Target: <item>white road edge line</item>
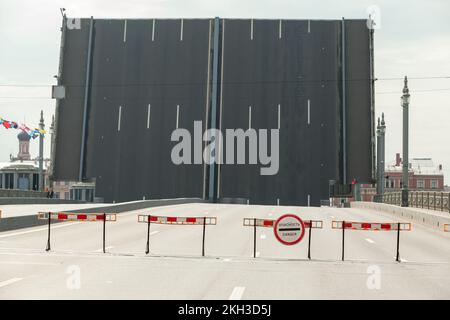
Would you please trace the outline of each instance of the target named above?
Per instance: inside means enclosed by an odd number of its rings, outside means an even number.
[[[1,282],[0,283],[0,288],[3,287],[4,287],[10,284],[23,280],[23,278],[14,278]]]
[[[239,300],[241,299],[243,294],[245,290],[245,287],[235,287],[232,292],[230,296],[229,295],[229,300]]]
[[[0,264],[15,265],[32,265],[49,266],[58,266],[61,264],[57,263],[50,263],[32,262],[14,261],[0,261]]]
[[[0,235],[0,238],[3,238],[16,236],[30,233],[43,231],[47,231],[48,229],[48,227],[44,227],[46,228],[42,228],[31,230],[25,231],[12,233],[3,235]],[[51,228],[52,230],[61,228],[71,226],[82,223],[83,222],[72,222],[69,224],[62,225],[56,226],[52,226]]]

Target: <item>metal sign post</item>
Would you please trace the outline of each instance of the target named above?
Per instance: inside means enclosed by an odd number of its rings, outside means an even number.
[[[206,217],[204,217],[203,220],[203,227],[202,244],[202,255],[204,258],[205,254],[205,239],[206,223]]]
[[[257,234],[256,229],[256,217],[254,220],[254,229],[253,227],[254,231],[254,253],[253,257],[256,258],[256,232]]]
[[[398,223],[397,228],[397,248],[396,261],[399,262],[400,262],[399,244],[400,242],[400,223]]]
[[[46,247],[46,249],[45,249],[47,252],[51,250],[50,243],[50,237],[51,221],[51,216],[49,211],[48,216],[48,239]]]
[[[103,253],[107,252],[106,251],[105,249],[106,235],[106,213],[104,213],[103,216]]]
[[[266,227],[273,228],[275,220],[268,219],[248,218],[244,218],[243,221],[243,226],[253,227],[253,257],[256,258],[257,240],[257,227]]]
[[[345,251],[345,221],[342,221],[342,261],[344,261]]]
[[[310,220],[309,222],[310,228],[309,226],[308,237],[308,259],[311,260],[311,240],[312,224],[312,220]]]
[[[151,222],[150,224],[151,219],[151,215],[148,215],[148,219],[147,224],[148,225],[147,230],[147,240],[145,253],[148,254],[149,252],[149,248],[150,232],[150,228]]]

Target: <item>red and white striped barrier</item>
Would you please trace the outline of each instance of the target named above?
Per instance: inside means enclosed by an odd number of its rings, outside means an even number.
[[[276,220],[271,219],[249,218],[243,218],[243,226],[248,227],[253,227],[254,229],[253,236],[254,240],[254,244],[253,257],[256,258],[256,244],[257,240],[256,233],[256,228],[259,227],[274,228]],[[305,228],[309,229],[308,242],[308,259],[311,259],[311,229],[323,229],[323,221],[317,220],[304,220],[303,223]]]
[[[444,224],[444,232],[450,232],[450,224]]]
[[[274,227],[275,221],[277,220],[268,219],[248,218],[244,218],[243,223],[244,226],[254,227],[256,222],[256,227]],[[305,228],[322,229],[323,227],[323,221],[315,220],[305,220],[304,223]]]
[[[75,213],[53,212],[38,212],[38,219],[44,220],[48,220],[50,215],[50,220],[77,221],[90,221],[88,222],[102,221],[105,219],[112,222],[116,221],[116,214],[102,214],[94,213],[90,214],[80,213]]]
[[[411,231],[411,223],[381,223],[353,222],[349,222],[345,221],[345,229],[357,230],[374,231],[396,231],[400,227],[400,231]],[[332,229],[343,229],[343,221],[332,221]]]
[[[255,227],[274,227],[275,220],[267,219],[249,218],[244,218],[243,221],[243,226]]]
[[[116,214],[102,213],[77,213],[55,212],[39,212],[37,218],[41,220],[48,220],[48,238],[47,242],[46,251],[50,251],[50,238],[51,222],[52,220],[63,221],[69,221],[92,222],[96,222],[100,221],[103,222],[103,253],[105,253],[105,246],[106,238],[105,240],[106,228],[106,222],[116,222]]]
[[[202,246],[202,256],[205,256],[205,239],[206,225],[217,225],[217,217],[183,217],[165,216],[143,215],[138,215],[138,223],[147,223],[147,240],[145,253],[147,254],[149,253],[150,235],[150,225],[153,224],[178,225],[203,225]]]
[[[332,229],[342,229],[342,261],[344,261],[345,249],[345,230],[352,230],[375,231],[397,231],[397,248],[396,261],[400,263],[400,255],[399,251],[400,239],[400,231],[411,231],[411,223],[399,223],[401,222],[393,223],[383,223],[363,222],[341,221],[332,221]]]
[[[217,217],[170,217],[164,216],[142,215],[138,215],[138,222],[143,223],[148,223],[150,218],[150,223],[162,224],[181,225],[216,225],[217,221]]]

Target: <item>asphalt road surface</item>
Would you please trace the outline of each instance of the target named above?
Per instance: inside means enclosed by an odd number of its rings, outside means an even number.
[[[397,222],[396,218],[369,210],[328,208],[209,204],[184,204],[118,214],[117,222],[108,223],[106,227],[106,254],[102,253],[102,222],[69,222],[52,226],[52,252],[44,252],[47,236],[46,226],[0,233],[0,299],[450,299],[450,233],[439,232],[414,223],[412,231],[401,233],[400,248],[402,263],[395,262],[396,248],[396,232],[346,231],[345,262],[341,261],[341,241],[342,231],[331,229],[331,220],[379,222]],[[284,246],[276,240],[272,229],[260,227],[257,231],[257,259],[253,258],[253,228],[243,226],[243,217],[275,219],[286,213],[294,213],[305,219],[324,220],[324,229],[313,229],[311,247],[312,261],[307,260],[307,236],[296,246]],[[158,215],[217,217],[217,225],[206,227],[206,256],[201,258],[202,226],[166,225],[151,224],[150,254],[145,256],[147,225],[137,222],[137,213]]]

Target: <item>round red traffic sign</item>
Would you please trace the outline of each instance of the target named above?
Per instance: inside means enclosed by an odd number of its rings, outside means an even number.
[[[305,226],[302,220],[298,216],[291,214],[287,214],[282,216],[275,222],[274,229],[275,237],[283,244],[288,245],[292,245],[296,244],[300,242],[304,236],[305,232]]]

